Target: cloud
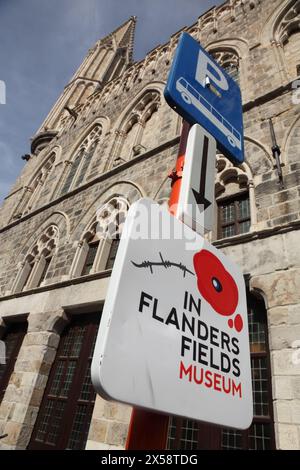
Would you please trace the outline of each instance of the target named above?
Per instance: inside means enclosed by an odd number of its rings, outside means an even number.
[[[16,178],[16,174],[19,172],[19,168],[15,161],[13,149],[4,142],[0,142],[0,157],[1,161],[0,184],[0,201],[5,197],[6,197],[8,193]]]

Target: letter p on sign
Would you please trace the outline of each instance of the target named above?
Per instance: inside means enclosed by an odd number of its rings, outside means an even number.
[[[241,91],[238,84],[192,36],[184,32],[181,36],[177,48],[169,74],[164,93],[167,103],[191,125],[198,124],[206,130],[217,142],[217,149],[236,164],[244,163],[244,140]]]
[[[199,52],[196,73],[195,79],[204,87],[205,87],[207,77],[214,82],[215,85],[225,91],[228,91],[229,85],[226,78],[222,72],[212,60],[201,50]]]

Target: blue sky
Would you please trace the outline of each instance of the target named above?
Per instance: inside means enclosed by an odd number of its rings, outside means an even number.
[[[141,60],[146,53],[157,45],[165,43],[173,33],[185,26],[194,23],[201,14],[215,5],[220,5],[224,1],[212,0],[27,0],[0,0],[0,80],[4,81],[6,86],[6,105],[0,103],[0,204],[21,171],[24,163],[20,156],[30,152],[30,139],[34,134],[67,83],[84,58],[88,50],[97,40],[111,32],[131,16],[138,16],[135,40],[134,60]]]

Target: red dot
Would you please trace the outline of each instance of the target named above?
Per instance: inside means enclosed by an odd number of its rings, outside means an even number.
[[[241,316],[241,315],[238,314],[235,318],[234,320],[234,324],[235,328],[237,331],[237,332],[241,332],[243,328],[243,320]]]
[[[233,321],[234,320],[230,319],[229,318],[228,323],[229,328],[233,328]]]

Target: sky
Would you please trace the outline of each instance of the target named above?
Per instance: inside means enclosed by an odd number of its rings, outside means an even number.
[[[83,60],[89,48],[99,39],[110,33],[131,16],[137,16],[134,56],[135,61],[141,60],[145,54],[159,44],[167,42],[170,36],[185,26],[193,24],[200,15],[215,5],[220,5],[225,0],[50,0],[0,0],[0,206],[25,164],[21,156],[30,152],[30,139],[40,126],[63,89]],[[1,90],[4,82],[6,90],[6,103],[2,104]]]

